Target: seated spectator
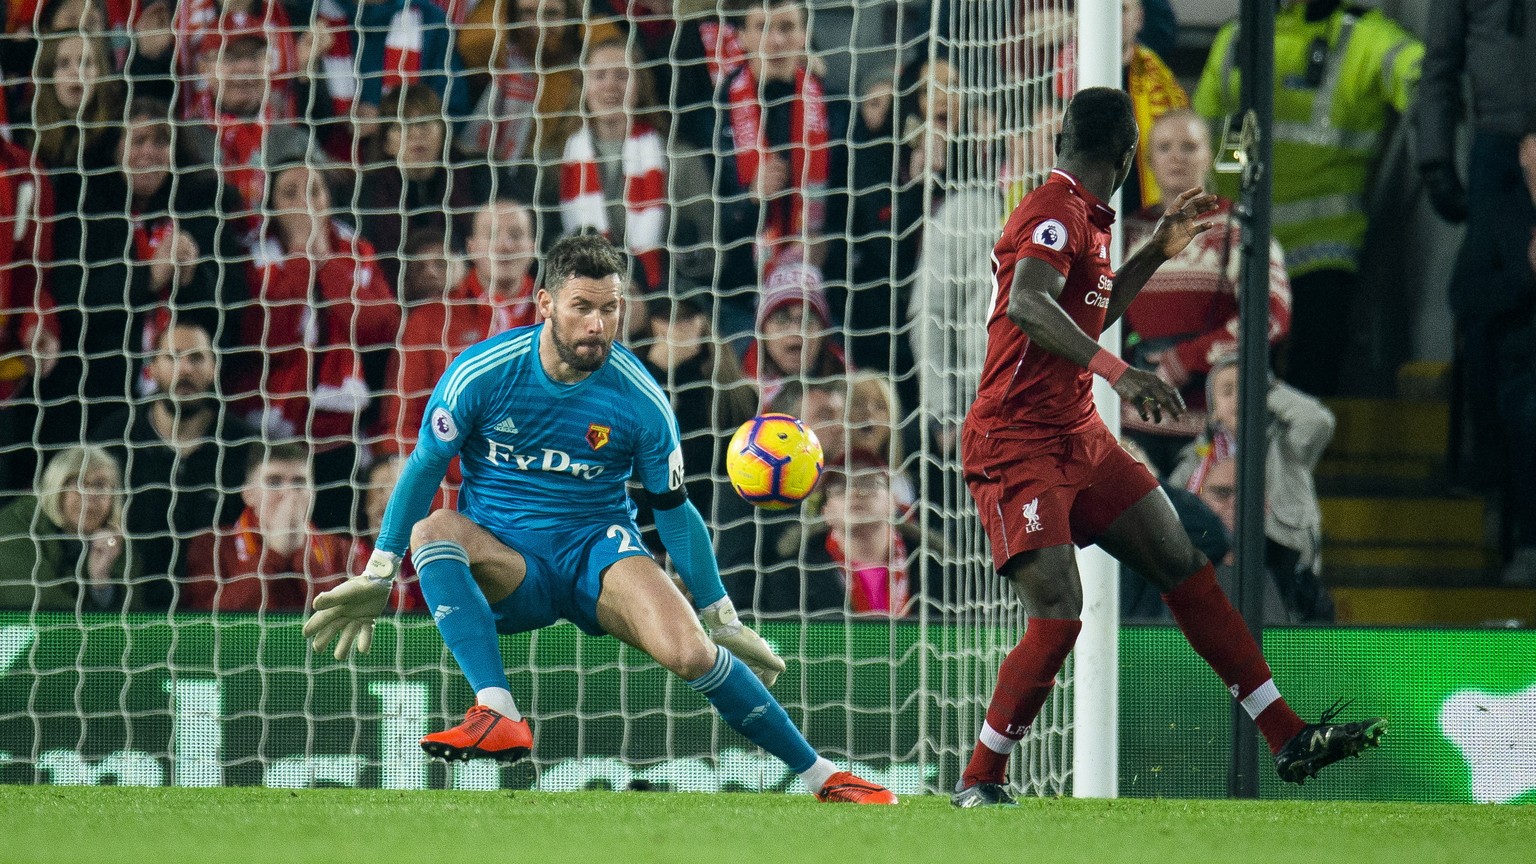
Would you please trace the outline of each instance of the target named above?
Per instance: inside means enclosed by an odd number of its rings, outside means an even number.
[[[187,581],[182,590],[181,608],[225,612],[302,612],[315,595],[347,579],[351,545],[343,535],[323,533],[311,523],[309,515],[316,497],[306,449],[296,444],[281,444],[252,448],[242,495],[245,507],[233,525],[206,532],[191,540]]]
[[[844,375],[849,370],[841,348],[834,339],[827,302],[821,287],[820,275],[813,266],[791,262],[776,270],[769,279],[758,307],[756,325],[757,339],[748,344],[743,363],[744,374],[756,380],[763,405],[774,402],[785,378],[821,379]]]
[[[369,392],[362,373],[361,350],[396,344],[401,309],[374,263],[372,246],[331,215],[330,196],[320,171],[300,162],[274,168],[264,209],[263,242],[256,252],[250,277],[256,305],[242,316],[246,360],[241,360],[238,391],[250,422],[263,430],[270,441],[302,437],[314,449],[314,477],[318,487],[314,521],[330,529],[348,526],[355,510],[352,485]]]
[[[233,523],[241,511],[240,489],[251,443],[257,439],[257,432],[232,412],[226,411],[216,394],[217,369],[208,332],[198,324],[182,321],[160,331],[151,361],[145,366],[154,388],[148,400],[113,414],[92,430],[92,435],[126,471],[128,495],[123,524],[134,540],[145,582],[143,598],[147,608],[163,609],[174,605],[174,584],[186,576],[188,540],[212,527],[225,527]]]
[[[536,258],[535,231],[532,213],[524,203],[504,198],[489,202],[474,214],[472,231],[466,243],[470,267],[460,287],[466,296],[482,297],[491,314],[487,337],[507,330],[536,323],[538,319],[533,271]]]
[[[1149,139],[1154,122],[1166,112],[1190,106],[1190,98],[1162,57],[1137,41],[1144,19],[1142,0],[1121,0],[1123,26],[1121,33],[1122,82],[1125,90],[1130,94],[1140,135],[1136,156],[1136,168],[1121,188],[1120,210],[1131,214],[1162,201],[1162,193],[1155,183],[1150,163]],[[1064,98],[1075,92],[1075,43],[1067,45],[1058,59],[1057,93]]]
[[[207,115],[187,114],[189,120],[211,119],[213,123],[181,123],[177,130],[185,140],[197,167],[214,166],[223,181],[239,193],[248,214],[266,199],[267,167],[303,158],[309,150],[309,132],[275,109],[271,93],[271,56],[265,31],[241,31],[220,39],[213,51],[207,74],[212,99]]]
[[[877,459],[856,453],[850,463],[828,471],[822,480],[824,500],[820,520],[790,529],[780,540],[776,552],[785,564],[764,575],[762,593],[757,605],[758,614],[797,613],[812,615],[831,613],[898,618],[914,614],[917,603],[926,595],[934,603],[943,599],[921,584],[919,553],[932,556],[931,573],[938,575],[946,555],[944,541],[901,519],[892,489],[892,475]]]
[[[908,514],[916,499],[916,492],[905,472],[905,445],[898,431],[898,420],[903,416],[899,400],[892,387],[887,373],[863,370],[851,373],[848,382],[847,415],[848,448],[850,452],[866,454],[874,457],[882,464],[890,466],[893,493],[900,512]]]
[[[704,121],[712,132],[710,150],[714,156],[715,196],[722,204],[720,229],[723,257],[718,282],[725,289],[759,284],[759,276],[772,273],[780,264],[803,260],[821,267],[828,253],[825,244],[827,191],[839,181],[833,177],[833,136],[847,133],[846,99],[830,100],[820,77],[808,68],[805,0],[737,0],[728,16],[744,50],[745,62],[722,82],[715,98],[716,116]],[[723,297],[739,321],[750,317],[752,295],[743,293]]]
[[[35,495],[23,496],[0,511],[0,608],[26,610],[120,611],[140,608],[142,600],[135,584],[138,567],[136,553],[128,547],[123,533],[121,480],[115,461],[99,447],[78,446],[59,452],[45,468]]]
[[[1321,402],[1283,383],[1273,381],[1266,396],[1268,414],[1265,495],[1266,565],[1288,611],[1295,621],[1331,621],[1334,607],[1320,578],[1321,518],[1313,473],[1334,431],[1334,416]],[[1210,411],[1207,429],[1185,451],[1169,482],[1199,494],[1235,534],[1235,469],[1227,479],[1228,462],[1235,468],[1238,420],[1238,365],[1232,357],[1214,363],[1207,384]]]
[[[64,172],[83,172],[111,164],[114,123],[121,118],[121,90],[105,39],[78,32],[61,32],[43,37],[33,69],[34,90],[30,119],[20,122],[21,144],[30,149],[51,177]],[[73,202],[74,198],[59,198]]]
[[[903,372],[912,368],[912,344],[903,325],[909,305],[926,221],[946,199],[950,161],[958,159],[961,125],[971,121],[962,110],[956,69],[944,60],[929,61],[925,55],[902,68],[897,85],[898,98],[890,128],[893,138],[879,147],[861,149],[854,157],[851,229],[858,241],[850,249],[852,285],[845,293],[835,285],[829,298],[847,330],[846,345],[851,361],[861,367]],[[914,405],[917,400],[915,379],[903,376],[903,399]]]
[[[1171,467],[1177,450],[1202,429],[1206,378],[1213,359],[1236,351],[1238,335],[1241,227],[1231,215],[1231,201],[1218,199],[1220,209],[1205,218],[1221,218],[1215,227],[1203,233],[1152,276],[1126,314],[1132,358],[1139,367],[1155,369],[1169,383],[1181,389],[1187,405],[1196,410],[1179,421],[1154,424],[1142,420],[1134,409],[1122,405],[1122,428],[1131,432],[1163,469]],[[1161,195],[1170,200],[1189,189],[1207,186],[1212,164],[1211,134],[1204,120],[1188,109],[1177,109],[1161,116],[1152,127],[1149,161]],[[1270,242],[1269,341],[1273,346],[1288,333],[1290,313],[1289,282],[1280,245]],[[1164,208],[1154,204],[1126,221],[1128,244],[1132,249],[1149,239]]]
[[[456,45],[466,71],[473,74],[489,73],[490,80],[460,134],[459,143],[466,152],[489,153],[494,164],[503,166],[557,153],[558,139],[552,124],[576,111],[581,88],[579,64],[582,46],[624,37],[613,21],[585,22],[580,0],[480,0],[456,32]]]
[[[195,158],[188,152],[184,137],[173,136],[171,105],[154,98],[136,98],[129,106],[126,126],[121,131],[117,156],[122,175],[113,175],[110,186],[103,181],[93,181],[92,198],[101,185],[103,216],[116,207],[122,218],[117,232],[131,232],[132,280],[143,284],[129,295],[146,298],[155,311],[144,315],[137,347],[150,359],[159,349],[160,336],[175,318],[194,321],[209,333],[218,335],[220,348],[239,344],[238,313],[250,299],[244,269],[235,263],[249,254],[234,231],[226,230],[219,216],[239,212],[242,208],[235,191],[223,185],[214,171],[189,169]],[[152,394],[154,381],[146,365],[140,372],[139,393]],[[173,148],[173,137],[181,143]]]
[[[375,462],[367,470],[364,492],[364,532],[353,540],[349,573],[364,573],[382,525],[383,517],[390,497],[399,480],[405,460],[398,457],[388,457]],[[401,565],[401,570],[391,584],[391,593],[387,608],[404,613],[424,613],[427,607],[412,560],[408,557]]]
[[[177,0],[171,25],[175,45],[151,44],[148,51],[140,39],[138,60],[134,68],[136,83],[160,66],[166,79],[179,81],[185,115],[188,119],[216,119],[215,65],[221,61],[219,54],[235,38],[253,36],[263,40],[268,76],[259,84],[267,90],[263,111],[271,118],[287,120],[302,116],[317,119],[331,114],[330,96],[320,60],[335,46],[337,35],[321,16],[312,23],[306,11],[296,23],[290,15],[290,7],[277,0]],[[172,92],[155,94],[170,100]],[[173,74],[172,52],[176,55]],[[149,3],[144,14],[156,4]]]
[[[55,213],[53,186],[37,159],[26,149],[7,139],[6,128],[0,125],[0,493],[32,488],[39,454],[34,437],[38,419],[37,395],[58,364],[62,344],[47,271],[54,258],[52,242]]]
[[[140,375],[143,361],[154,353],[159,333],[174,320],[196,321],[231,345],[238,339],[231,329],[238,305],[248,298],[244,275],[235,263],[245,253],[216,208],[236,208],[234,195],[223,190],[212,172],[174,172],[184,164],[185,153],[173,153],[168,104],[151,99],[136,100],[129,106],[113,109],[126,115],[127,124],[110,129],[103,140],[112,161],[86,173],[57,173],[52,184],[59,200],[72,204],[51,226],[56,257],[49,269],[49,288],[58,308],[61,341],[66,350],[58,370],[38,391],[47,403],[40,442],[48,445],[78,442],[105,417],[124,408],[135,392],[153,381]]]
[[[467,159],[451,146],[441,101],[431,89],[419,83],[402,87],[386,96],[381,130],[370,142],[353,200],[359,209],[358,228],[380,254],[379,266],[391,285],[399,285],[402,243],[411,230],[430,229],[444,236],[449,248],[459,248],[470,232],[475,211],[484,204],[494,185],[488,162]]]
[[[547,233],[551,239],[588,230],[604,235],[629,252],[635,264],[632,275],[646,294],[670,285],[668,245],[695,246],[712,235],[713,202],[707,203],[708,181],[701,162],[693,157],[668,150],[668,117],[659,108],[650,72],[620,38],[590,44],[583,67],[584,93],[579,114],[559,126],[563,139],[561,160],[549,164],[541,187],[549,212],[559,212],[559,229]],[[689,276],[706,276],[696,268]]]

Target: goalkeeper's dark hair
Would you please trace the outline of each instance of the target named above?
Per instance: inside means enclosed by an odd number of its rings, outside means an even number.
[[[1058,155],[1117,168],[1122,164],[1127,154],[1137,143],[1138,133],[1131,99],[1123,90],[1102,87],[1084,89],[1075,95],[1067,107],[1058,146]]]
[[[545,257],[542,269],[543,289],[554,295],[572,278],[582,278],[598,280],[617,275],[623,280],[627,279],[629,268],[626,256],[601,234],[584,232],[561,239]]]

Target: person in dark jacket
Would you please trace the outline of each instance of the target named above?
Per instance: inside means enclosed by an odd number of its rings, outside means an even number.
[[[79,202],[71,211],[62,206],[53,233],[55,260],[50,275],[64,353],[56,372],[44,381],[39,391],[49,405],[42,428],[42,443],[75,443],[102,418],[125,407],[141,371],[139,359],[149,354],[159,335],[172,321],[189,320],[202,325],[222,348],[238,344],[237,313],[249,297],[240,260],[247,257],[232,225],[220,215],[239,210],[235,197],[211,172],[180,170],[185,152],[173,151],[169,105],[156,99],[141,99],[129,106],[129,123],[112,133],[113,162],[100,171],[55,174],[55,202]]]
[[[1446,221],[1468,223],[1448,291],[1457,331],[1456,372],[1470,434],[1462,453],[1456,453],[1458,479],[1469,485],[1500,490],[1516,544],[1529,550],[1515,556],[1531,563],[1522,579],[1536,578],[1536,498],[1528,490],[1530,454],[1536,446],[1518,406],[1536,403],[1536,392],[1530,392],[1526,338],[1536,315],[1536,76],[1536,0],[1444,0],[1431,4],[1426,49],[1414,115],[1420,171],[1432,204]],[[1457,173],[1456,142],[1458,126],[1466,118],[1474,127],[1466,188]],[[1464,80],[1470,84],[1471,102],[1463,103]]]
[[[35,495],[22,496],[0,511],[0,609],[96,611],[119,611],[139,608],[142,602],[134,584],[138,566],[122,530],[122,498],[120,476],[116,463],[101,447],[77,446],[59,452],[45,468]]]

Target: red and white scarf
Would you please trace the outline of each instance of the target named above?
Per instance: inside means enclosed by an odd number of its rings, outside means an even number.
[[[790,186],[796,193],[778,198],[770,208],[760,237],[759,266],[766,270],[772,264],[773,248],[782,240],[805,241],[812,234],[819,233],[824,219],[823,193],[827,184],[829,155],[828,140],[829,123],[821,82],[802,68],[796,75],[795,89],[797,97],[791,108],[790,163]],[[749,65],[743,65],[729,87],[730,113],[739,183],[752,189],[760,163],[769,155],[762,129],[762,107],[758,83]]]
[[[626,211],[624,238],[627,248],[643,266],[648,287],[653,290],[662,284],[663,268],[662,249],[665,241],[666,159],[662,138],[656,130],[644,123],[632,123],[622,149],[621,161],[625,179],[624,200]],[[586,227],[606,235],[611,235],[605,195],[590,126],[584,123],[567,141],[564,150],[561,179],[561,212],[564,231],[568,235]]]
[[[700,25],[700,34],[708,71],[713,85],[718,88],[721,82],[730,76],[744,63],[745,55],[734,27],[722,22],[705,22]]]
[[[1209,472],[1216,464],[1234,457],[1236,449],[1236,441],[1232,434],[1213,425],[1210,441],[1197,444],[1196,451],[1200,461],[1186,484],[1186,490],[1198,494],[1201,490]]]
[[[416,80],[421,72],[422,62],[424,29],[421,11],[413,5],[406,5],[391,18],[385,40],[384,59],[382,74],[382,91],[388,93]]]

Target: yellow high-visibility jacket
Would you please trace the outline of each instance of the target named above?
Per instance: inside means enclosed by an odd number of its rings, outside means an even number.
[[[1292,278],[1328,268],[1355,272],[1367,225],[1364,204],[1369,171],[1382,145],[1391,110],[1404,115],[1419,77],[1424,45],[1381,12],[1342,6],[1324,20],[1307,22],[1304,3],[1294,3],[1279,11],[1276,18],[1272,199],[1273,234],[1285,250],[1288,270]],[[1222,118],[1239,110],[1241,96],[1236,21],[1227,23],[1217,35],[1193,100],[1194,109],[1220,130]],[[1312,46],[1320,37],[1327,42],[1326,60],[1308,76]],[[1221,192],[1236,197],[1236,178],[1223,176]]]

